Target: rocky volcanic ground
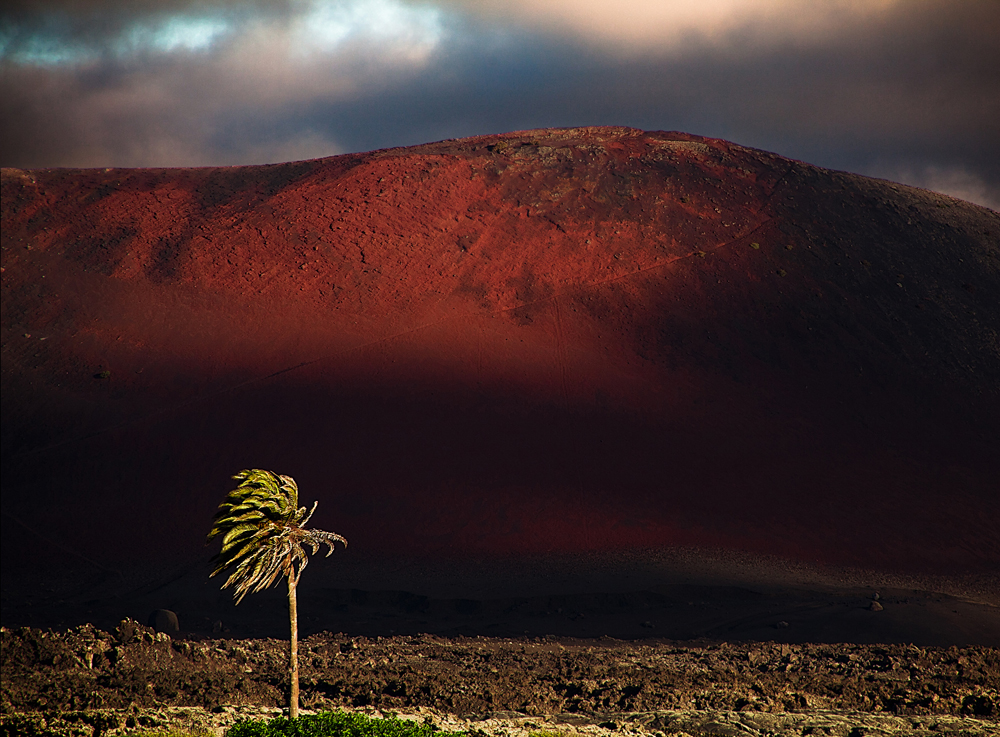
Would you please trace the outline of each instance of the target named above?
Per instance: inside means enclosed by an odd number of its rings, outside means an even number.
[[[363,708],[406,713],[448,714],[471,720],[463,726],[494,731],[559,723],[564,731],[594,724],[606,730],[731,735],[752,733],[791,734],[870,734],[888,728],[919,733],[923,728],[936,734],[987,734],[1000,729],[1000,650],[981,647],[923,648],[907,645],[684,644],[667,641],[624,642],[608,638],[601,640],[413,637],[367,638],[325,633],[307,638],[300,644],[302,703],[306,709]],[[89,733],[93,727],[155,726],[194,718],[195,712],[167,708],[196,706],[219,715],[266,714],[285,703],[287,643],[279,640],[175,639],[126,619],[113,634],[86,626],[64,633],[24,628],[2,632],[2,707],[7,733],[28,733],[44,725]],[[812,733],[807,719],[820,720]]]

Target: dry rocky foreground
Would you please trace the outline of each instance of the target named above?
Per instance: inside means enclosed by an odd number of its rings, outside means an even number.
[[[724,737],[748,735],[1000,735],[1000,650],[988,647],[923,648],[910,645],[856,645],[749,643],[683,643],[661,640],[630,642],[613,639],[442,637],[428,635],[367,638],[325,633],[311,636],[300,645],[304,708],[313,710],[348,709],[427,720],[442,728],[484,735],[718,735]],[[24,628],[2,631],[2,715],[4,735],[112,735],[130,731],[161,732],[173,730],[220,734],[239,718],[279,716],[285,697],[287,643],[280,640],[175,639],[126,619],[112,634],[87,625],[63,632]]]

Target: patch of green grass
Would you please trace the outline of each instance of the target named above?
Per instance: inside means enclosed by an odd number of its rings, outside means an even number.
[[[325,712],[313,715],[306,715],[291,719],[280,717],[269,720],[242,720],[227,731],[227,737],[465,737],[467,733],[438,731],[434,725],[395,718],[385,719],[369,717],[365,715],[343,712]]]

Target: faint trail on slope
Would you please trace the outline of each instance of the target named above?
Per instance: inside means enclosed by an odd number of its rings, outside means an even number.
[[[782,176],[778,178],[772,188],[771,192],[764,200],[754,214],[758,215],[769,205],[771,201],[778,192],[782,184],[795,167],[795,162],[792,162]]]
[[[559,303],[559,295],[556,295],[551,298],[553,304],[555,316],[557,347],[557,356],[560,368],[562,394],[566,404],[568,407],[570,402],[569,398],[565,343],[563,334],[561,314]]]
[[[48,537],[27,524],[17,517],[6,511],[0,510],[0,514],[9,519],[50,547],[54,547],[84,561],[89,564],[106,573],[112,573],[124,578],[122,572],[116,569],[109,568],[99,563],[58,541]]]

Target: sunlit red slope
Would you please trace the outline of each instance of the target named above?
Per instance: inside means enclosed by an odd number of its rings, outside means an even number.
[[[253,465],[296,476],[305,501],[321,500],[316,524],[345,534],[355,549],[443,556],[695,545],[870,567],[983,571],[1000,566],[1000,217],[993,211],[929,192],[822,169],[722,141],[614,127],[513,133],[282,165],[188,170],[3,171],[3,463],[4,567],[49,546],[98,561],[204,555],[201,543],[233,472]]]

